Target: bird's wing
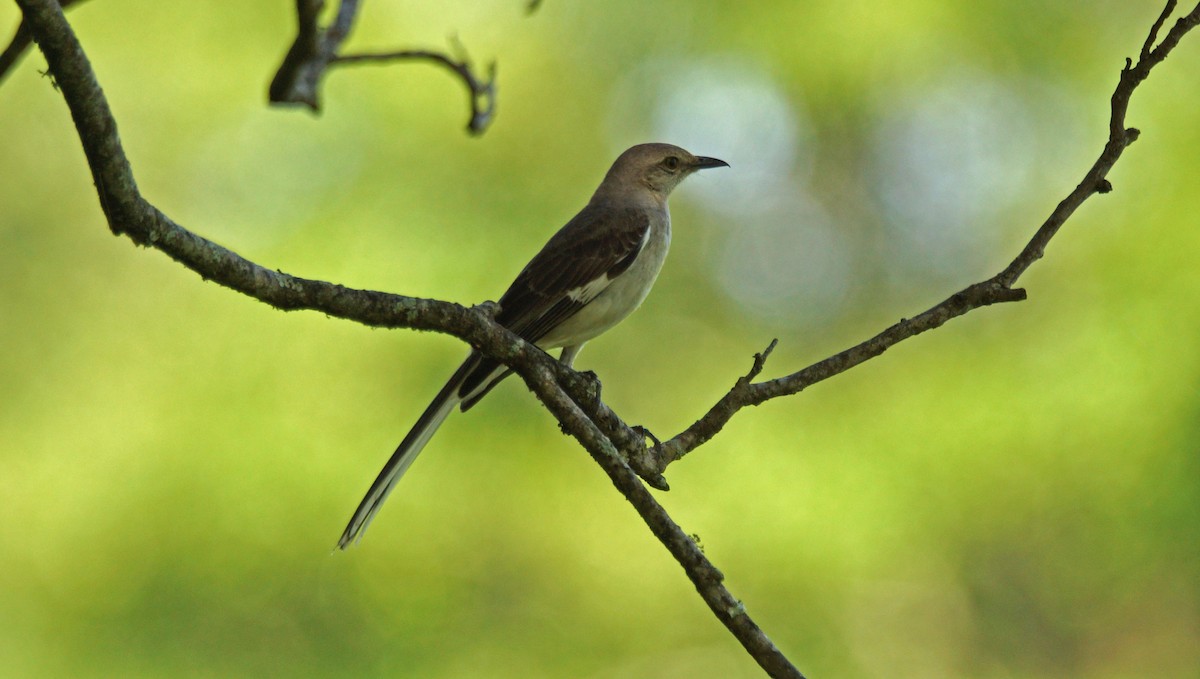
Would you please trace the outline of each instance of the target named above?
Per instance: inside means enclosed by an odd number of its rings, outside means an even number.
[[[635,261],[647,241],[650,229],[649,215],[644,211],[633,209],[617,210],[589,205],[555,234],[521,272],[500,300],[497,321],[509,328],[528,341],[537,341],[597,296]]]
[[[647,242],[650,230],[650,217],[644,210],[601,207],[589,205],[556,233],[522,270],[500,300],[497,321],[528,341],[536,342],[584,307],[632,264]],[[496,383],[498,363],[484,358],[478,366],[463,382],[458,393],[466,410]]]

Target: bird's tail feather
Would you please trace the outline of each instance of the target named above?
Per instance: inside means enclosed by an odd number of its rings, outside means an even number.
[[[386,463],[354,513],[338,542],[338,548],[343,550],[359,541],[373,518],[394,487],[448,415],[461,401],[459,390],[463,382],[479,362],[477,356],[473,353],[455,373],[424,412]]]

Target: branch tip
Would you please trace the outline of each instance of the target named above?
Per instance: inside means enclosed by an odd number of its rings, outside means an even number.
[[[765,366],[765,362],[778,344],[778,338],[774,338],[763,351],[754,355],[754,361],[750,372],[745,375],[743,381],[748,383],[760,374]]]
[[[670,491],[670,487],[665,477],[661,474],[650,474],[641,477],[645,482],[653,488],[660,491],[666,492]]]
[[[320,27],[318,19],[324,0],[297,0],[298,27],[297,35],[268,88],[268,102],[277,105],[304,105],[315,113],[320,111],[319,88],[329,68],[333,66],[367,62],[376,63],[399,60],[425,60],[439,63],[455,73],[467,88],[470,99],[471,114],[467,128],[471,134],[479,134],[486,128],[492,117],[495,101],[494,75],[496,67],[492,64],[490,81],[482,84],[474,73],[467,50],[456,34],[448,36],[449,50],[445,52],[426,50],[398,50],[384,53],[342,54],[341,48],[351,31],[359,3],[352,0],[342,0],[335,19],[328,27]]]
[[[1168,17],[1174,12],[1176,5],[1176,0],[1168,0],[1162,12],[1152,26],[1148,35],[1139,53],[1139,64],[1149,58],[1157,40],[1158,33]]]
[[[713,566],[611,451],[612,444],[588,417],[566,417],[580,408],[554,386],[551,369],[537,362],[553,360],[529,347],[515,359],[510,346],[516,336],[491,334],[498,326],[483,328],[461,305],[349,289],[306,279],[280,279],[260,266],[190,232],[170,220],[140,196],[116,131],[116,122],[81,47],[60,11],[70,0],[17,0],[25,15],[75,121],[108,225],[115,234],[125,233],[137,244],[154,246],[202,276],[283,310],[310,309],[374,327],[404,327],[445,332],[510,360],[560,422],[589,450],[688,574],[713,612],[739,618],[726,625],[772,677],[802,676],[748,617],[742,604],[718,584],[724,576]],[[1061,226],[1092,193],[1113,190],[1105,176],[1139,132],[1123,125],[1128,102],[1136,88],[1194,26],[1200,25],[1200,6],[1178,21],[1156,47],[1157,34],[1177,4],[1171,0],[1151,30],[1136,67],[1128,57],[1113,100],[1109,142],[1086,176],[1100,179],[1085,180],[1055,209],[1018,257],[994,279],[973,285],[897,327],[888,328],[872,338],[794,374],[746,387],[763,369],[778,340],[754,356],[753,368],[721,401],[686,431],[651,452],[669,451],[673,462],[712,437],[742,407],[800,391],[882,354],[889,347],[984,305],[1027,299],[1025,289],[1009,287],[1038,259]],[[356,1],[344,0],[333,37],[345,37]],[[660,472],[641,477],[652,487],[668,488]],[[420,55],[454,68],[458,66],[446,54]],[[495,303],[487,302],[474,308],[487,315],[495,314]],[[300,0],[298,8],[321,6],[317,0]],[[331,53],[324,65],[343,61]],[[492,81],[485,90],[494,94]]]

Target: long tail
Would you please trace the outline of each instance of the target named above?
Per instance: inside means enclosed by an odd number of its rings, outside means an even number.
[[[359,541],[373,518],[394,487],[448,415],[462,400],[459,394],[459,388],[478,363],[477,355],[473,353],[454,374],[423,413],[392,455],[379,474],[354,513],[338,542],[338,548],[343,550]]]

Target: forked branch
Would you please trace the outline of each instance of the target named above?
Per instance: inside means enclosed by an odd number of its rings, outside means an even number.
[[[23,17],[9,43],[0,54],[0,82],[4,79],[32,43],[32,38],[26,22]],[[60,5],[64,10],[84,0],[60,0]]]
[[[511,367],[598,462],[680,564],[716,616],[772,677],[802,678],[800,671],[774,646],[723,583],[721,575],[695,543],[651,496],[612,444],[555,379],[565,377],[575,386],[584,382],[582,377],[493,321],[489,304],[471,309],[447,302],[353,289],[321,281],[299,278],[260,266],[178,225],[141,196],[120,142],[116,122],[83,50],[55,0],[17,0],[69,107],[97,187],[100,203],[112,231],[160,251],[206,278],[283,310],[308,309],[374,326],[434,330],[455,336]]]
[[[793,664],[774,646],[723,584],[723,577],[695,543],[668,515],[637,477],[665,487],[661,470],[714,436],[742,408],[801,391],[879,355],[892,346],[980,307],[1025,299],[1025,291],[1013,285],[1044,252],[1047,245],[1074,211],[1093,194],[1112,190],[1106,175],[1138,133],[1125,125],[1126,111],[1133,91],[1200,20],[1200,5],[1176,22],[1157,46],[1157,35],[1176,7],[1172,0],[1152,27],[1136,63],[1128,59],[1111,101],[1110,134],[1103,151],[1076,188],[1058,204],[1025,247],[1002,272],[954,294],[923,313],[890,326],[872,338],[790,375],[755,383],[775,343],[756,356],[751,370],[696,423],[666,443],[647,449],[644,436],[627,425],[593,395],[587,380],[493,322],[487,307],[468,308],[447,302],[347,288],[326,282],[295,277],[260,266],[179,226],[141,196],[120,142],[115,120],[88,60],[55,0],[18,0],[30,35],[37,41],[71,111],[110,228],[142,245],[156,248],[202,276],[283,310],[308,309],[374,326],[433,330],[457,337],[515,370],[567,431],[585,447],[681,566],[713,612],[771,677],[803,677]],[[301,29],[284,65],[291,71],[280,89],[299,88],[298,100],[303,102],[309,82],[315,107],[315,87],[324,68],[337,61],[388,59],[387,54],[337,58],[337,50],[349,31],[357,3],[343,0],[333,24],[324,30],[318,27],[319,0],[297,0]],[[467,62],[409,52],[456,69]]]
[[[490,65],[488,79],[482,79],[475,74],[462,46],[454,40],[453,45],[457,58],[445,53],[431,50],[400,50],[388,52],[341,55],[340,50],[351,32],[359,7],[359,0],[341,0],[333,21],[324,28],[319,22],[325,0],[296,0],[298,24],[297,35],[270,84],[267,97],[271,103],[305,105],[315,112],[320,109],[319,87],[330,66],[367,62],[378,63],[400,61],[428,61],[442,65],[457,75],[467,89],[470,109],[467,130],[473,134],[481,134],[490,122],[494,112],[496,95],[494,62]]]
[[[1108,138],[1099,156],[1076,187],[1055,207],[1025,246],[1003,270],[990,278],[958,291],[938,304],[910,319],[902,320],[867,340],[791,374],[757,383],[740,380],[698,420],[675,437],[651,449],[635,449],[631,463],[645,474],[661,474],[669,464],[681,458],[715,436],[732,417],[744,407],[759,405],[771,399],[796,394],[812,385],[837,375],[883,353],[895,344],[938,327],[952,319],[984,306],[1026,299],[1026,291],[1014,286],[1027,269],[1044,255],[1047,246],[1064,224],[1085,201],[1096,194],[1109,193],[1113,187],[1106,177],[1127,147],[1139,138],[1139,130],[1126,126],[1126,115],[1132,94],[1156,66],[1166,58],[1184,36],[1200,23],[1200,6],[1178,19],[1160,43],[1154,45],[1158,32],[1175,9],[1176,0],[1170,0],[1152,27],[1135,63],[1128,59],[1111,98]]]

